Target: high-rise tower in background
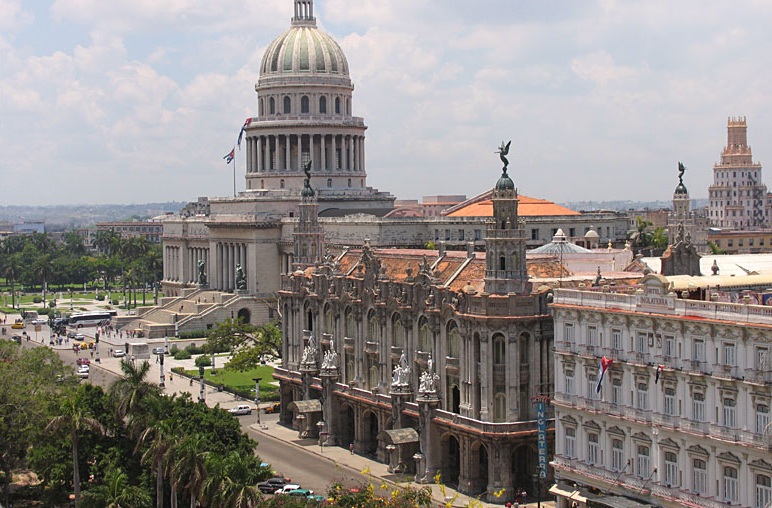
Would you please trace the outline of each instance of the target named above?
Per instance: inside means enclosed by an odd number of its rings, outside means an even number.
[[[762,164],[752,162],[752,151],[747,142],[747,126],[745,117],[730,117],[728,121],[727,134],[728,139],[722,153],[720,162],[713,166],[713,183],[709,188],[709,218],[711,226],[741,230],[764,228],[769,226],[769,199],[766,186],[762,182]]]

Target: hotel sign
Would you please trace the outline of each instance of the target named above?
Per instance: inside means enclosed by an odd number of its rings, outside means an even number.
[[[548,464],[547,455],[546,416],[547,406],[550,401],[549,397],[541,396],[536,396],[531,399],[536,408],[537,426],[538,473],[541,479],[547,478],[547,470]]]

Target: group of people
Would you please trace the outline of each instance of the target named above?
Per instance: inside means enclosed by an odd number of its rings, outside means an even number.
[[[515,491],[515,500],[514,504],[511,502],[506,502],[505,507],[509,508],[514,507],[516,508],[520,506],[520,504],[527,502],[527,493],[525,489],[521,488],[517,488]]]

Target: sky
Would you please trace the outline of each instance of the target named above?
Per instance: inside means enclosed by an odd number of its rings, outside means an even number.
[[[314,0],[318,27],[334,37],[346,54],[355,88],[351,113],[365,119],[368,184],[404,200],[442,194],[476,195],[493,187],[502,169],[496,150],[503,140],[511,140],[510,173],[521,194],[562,202],[592,200],[671,200],[680,160],[688,167],[684,180],[692,198],[705,198],[726,139],[727,117],[746,116],[754,162],[770,161],[772,133],[772,36],[772,3],[767,0],[633,0]],[[256,85],[263,51],[291,23],[293,0],[0,0],[0,205],[100,204],[195,200],[199,196],[232,195],[234,169],[222,159],[234,145],[244,118],[257,115]],[[245,153],[236,151],[237,190],[244,190]]]

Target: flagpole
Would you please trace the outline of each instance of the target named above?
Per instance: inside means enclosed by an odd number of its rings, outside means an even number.
[[[234,157],[233,160],[233,189],[234,197],[236,197],[236,157]]]

